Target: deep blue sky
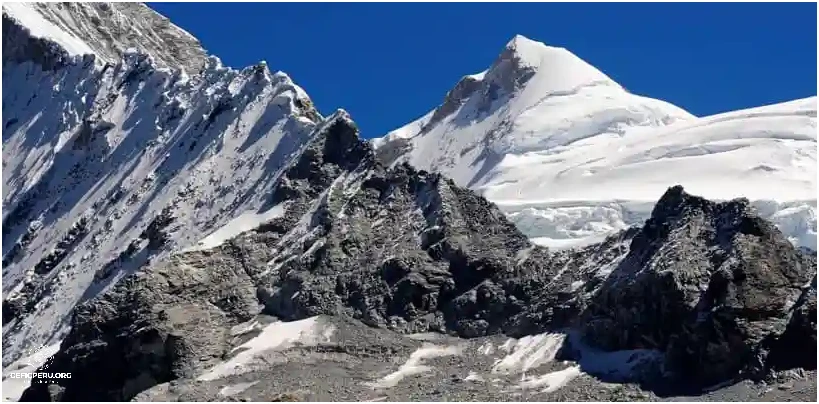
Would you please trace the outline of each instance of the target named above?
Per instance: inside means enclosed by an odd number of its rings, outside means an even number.
[[[817,95],[817,12],[815,3],[677,4],[484,3],[462,4],[411,3],[351,4],[277,3],[153,3],[149,5],[201,40],[207,51],[220,57],[226,65],[241,68],[265,59],[272,70],[284,70],[308,93],[324,115],[338,108],[348,109],[366,137],[379,136],[422,115],[439,104],[446,92],[463,76],[487,69],[509,39],[518,33],[549,45],[566,47],[634,93],[666,100],[699,116]]]

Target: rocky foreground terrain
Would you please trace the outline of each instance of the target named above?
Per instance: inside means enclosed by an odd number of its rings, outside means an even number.
[[[530,243],[493,204],[441,176],[402,165],[388,169],[381,166],[347,114],[340,110],[318,127],[308,143],[288,165],[267,202],[280,215],[211,249],[192,249],[145,268],[119,282],[111,291],[76,308],[70,332],[55,356],[40,370],[72,373],[72,378],[34,384],[23,395],[22,400],[528,400],[763,399],[815,400],[816,304],[816,257],[794,247],[775,226],[758,217],[745,199],[715,204],[672,186],[660,199],[645,226],[624,231],[597,245],[556,253]],[[161,243],[163,224],[157,224],[151,237]]]

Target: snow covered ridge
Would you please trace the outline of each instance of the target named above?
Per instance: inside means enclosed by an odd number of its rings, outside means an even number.
[[[95,54],[101,62],[117,63],[123,54],[129,49],[133,48],[151,55],[159,66],[181,69],[191,74],[199,72],[204,66],[207,55],[197,39],[142,3],[112,2],[80,3],[15,3],[7,2],[3,4],[3,12],[10,16],[29,29],[34,37],[49,39],[57,43],[71,55]]]
[[[609,232],[643,222],[653,203],[670,185],[679,184],[694,193],[719,201],[747,196],[797,244],[816,249],[816,97],[702,118],[697,118],[668,103],[630,94],[604,74],[564,49],[550,47],[518,36],[510,42],[493,65],[484,73],[465,77],[447,96],[442,105],[421,118],[372,142],[386,163],[406,161],[422,169],[442,172],[499,205],[525,233],[539,242],[554,247],[566,247],[596,241]]]
[[[200,74],[190,75],[181,70],[165,68],[151,55],[128,49],[117,63],[106,63],[96,54],[72,55],[57,43],[26,36],[35,31],[4,15],[4,30],[13,29],[15,38],[3,37],[24,47],[3,62],[3,366],[19,358],[27,348],[60,341],[66,318],[76,304],[88,300],[147,262],[160,259],[172,251],[188,248],[235,219],[267,212],[267,197],[283,168],[308,140],[321,118],[304,91],[282,72],[271,73],[264,62],[238,71],[223,66],[217,57],[207,57]]]

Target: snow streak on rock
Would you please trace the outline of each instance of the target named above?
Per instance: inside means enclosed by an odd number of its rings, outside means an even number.
[[[131,49],[152,55],[158,66],[182,69],[191,75],[197,73],[204,67],[207,55],[197,39],[142,3],[112,2],[80,3],[14,3],[8,2],[3,4],[3,11],[31,30],[33,36],[54,41],[72,55],[96,54],[100,63],[108,62],[116,64],[124,53]]]
[[[144,264],[165,256],[168,252],[192,247],[209,235],[205,242],[216,242],[219,229],[232,235],[250,228],[240,222],[249,217],[263,221],[275,217],[276,209],[268,200],[272,185],[321,119],[303,90],[282,72],[271,73],[264,63],[239,70],[224,67],[217,57],[208,57],[201,74],[190,76],[177,69],[162,68],[153,56],[128,50],[116,64],[102,63],[96,54],[71,55],[35,27],[19,25],[41,14],[28,14],[17,20],[29,4],[12,6],[12,18],[4,14],[4,48],[18,51],[4,52],[3,69],[3,326],[4,365],[17,358],[26,346],[42,344],[60,337],[73,306],[94,296]]]

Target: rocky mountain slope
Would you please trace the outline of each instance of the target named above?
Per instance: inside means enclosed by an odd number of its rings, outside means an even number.
[[[202,238],[230,223],[232,232],[241,232],[247,219],[265,217],[267,193],[290,156],[297,152],[321,118],[311,105],[310,98],[283,73],[271,73],[264,63],[238,71],[223,67],[217,58],[209,57],[201,74],[188,77],[183,71],[161,68],[151,54],[126,52],[116,64],[100,62],[96,54],[71,55],[55,42],[36,36],[18,20],[4,12],[3,109],[3,365],[44,344],[58,341],[74,304],[88,299],[148,261],[161,258],[167,251],[195,246]]]
[[[59,351],[41,370],[72,373],[72,378],[36,384],[23,394],[25,400],[116,400],[214,397],[258,385],[266,398],[295,393],[286,385],[263,375],[281,371],[269,355],[287,349],[306,350],[307,360],[297,352],[292,364],[317,363],[303,393],[315,399],[340,376],[324,385],[322,353],[334,359],[384,357],[415,347],[404,365],[390,374],[370,361],[345,371],[357,373],[342,389],[354,400],[390,391],[409,375],[426,371],[420,360],[463,355],[463,349],[501,349],[495,334],[513,337],[506,350],[513,356],[489,366],[489,358],[466,357],[474,371],[500,374],[497,384],[536,395],[552,393],[579,375],[643,384],[637,395],[671,384],[700,388],[732,380],[773,378],[780,370],[815,368],[815,358],[793,354],[815,347],[815,301],[816,259],[797,250],[774,226],[758,217],[745,199],[718,204],[687,194],[679,187],[669,188],[642,229],[624,232],[603,243],[569,253],[554,253],[530,243],[493,204],[441,176],[402,165],[385,170],[346,114],[341,111],[322,123],[298,157],[287,166],[269,196],[280,215],[214,248],[178,253],[121,281],[110,292],[79,307]],[[416,345],[399,335],[429,334],[455,345]],[[441,387],[444,398],[466,395],[458,381]],[[332,338],[340,327],[359,337]],[[473,374],[476,384],[487,375]],[[539,349],[524,348],[533,342]]]
[[[72,55],[95,54],[99,63],[118,63],[125,52],[131,48],[151,55],[158,66],[180,69],[190,74],[197,73],[205,66],[207,55],[197,39],[142,3],[112,2],[80,3],[75,2],[53,3],[9,3],[3,5],[3,12],[15,19],[30,30],[31,35],[48,39],[55,42]]]
[[[798,245],[816,249],[816,97],[699,119],[667,103],[631,94],[614,81],[567,50],[548,46],[519,36],[511,40],[492,66],[483,73],[464,77],[432,112],[374,141],[384,162],[405,161],[421,169],[441,172],[499,205],[518,227],[540,244],[558,248],[596,242],[614,231],[644,222],[650,214],[654,202],[669,184],[680,184],[700,195],[719,200],[746,197]]]
[[[805,381],[816,365],[814,357],[799,354],[816,347],[816,260],[799,250],[746,200],[715,203],[666,184],[645,222],[574,250],[555,251],[533,244],[498,206],[441,174],[400,162],[384,165],[386,147],[362,140],[350,116],[342,110],[325,119],[316,112],[308,96],[282,72],[272,73],[263,63],[240,70],[228,69],[210,55],[197,71],[198,44],[181,31],[137,5],[4,5],[3,24],[3,371],[72,372],[72,379],[49,379],[29,386],[24,379],[3,378],[3,399],[46,400],[358,400],[657,399],[683,397],[743,399],[762,391],[742,380],[762,381],[795,389],[786,398],[815,397],[815,385]],[[642,113],[652,126],[693,118],[667,104],[641,99]],[[128,35],[105,35],[123,28],[160,27],[147,39],[128,44]],[[577,63],[567,70],[602,87],[620,88]],[[729,388],[703,393],[703,386],[739,381]],[[120,17],[101,25],[93,18],[101,12]],[[496,96],[507,94],[500,73]],[[183,45],[191,55],[167,52]],[[571,83],[540,78],[557,86]],[[511,56],[511,72],[519,68]]]

